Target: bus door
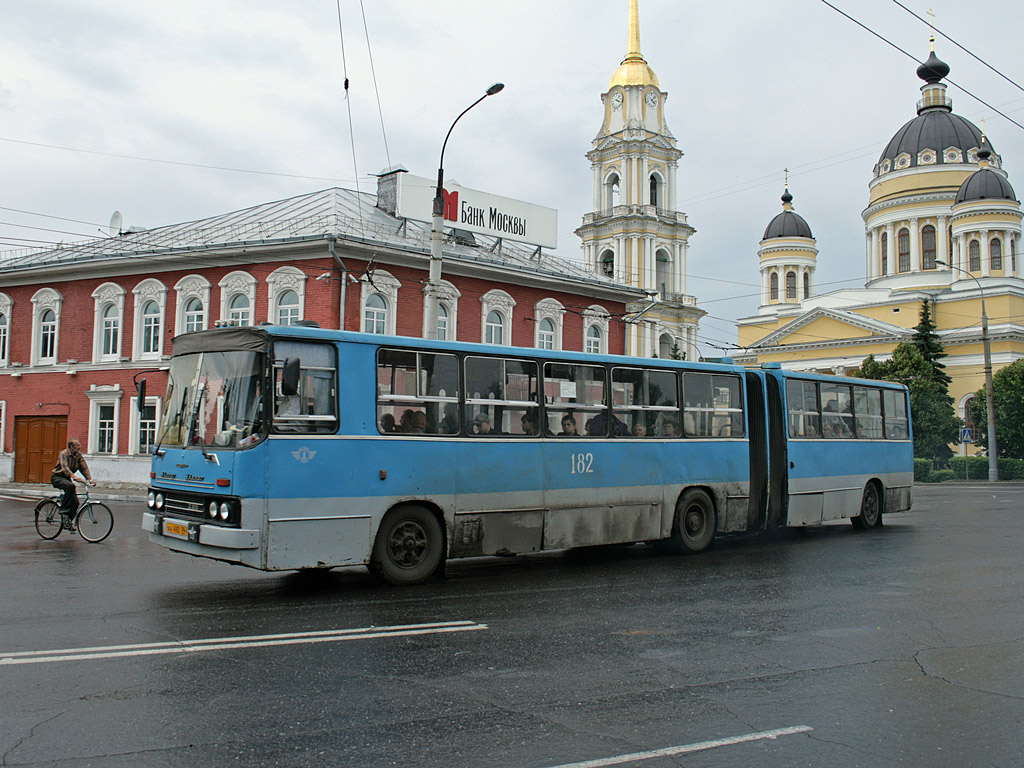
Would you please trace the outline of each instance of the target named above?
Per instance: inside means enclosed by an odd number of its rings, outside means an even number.
[[[824,474],[834,474],[835,468],[826,467],[827,460],[822,437],[822,423],[818,400],[818,382],[787,377],[785,381],[785,396],[788,440],[787,445],[788,499],[787,524],[791,526],[817,525],[822,522],[823,500],[823,490],[827,484]]]
[[[770,374],[765,377],[768,423],[768,454],[769,462],[767,527],[785,526],[787,517],[788,483],[788,458],[786,434],[786,421],[784,417],[784,406],[779,378]]]
[[[764,377],[762,373],[748,371],[745,375],[747,394],[748,429],[749,447],[749,473],[748,530],[765,527],[768,490],[768,460],[769,456],[765,404]]]

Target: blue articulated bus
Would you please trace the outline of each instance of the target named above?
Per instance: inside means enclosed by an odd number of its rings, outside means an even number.
[[[846,517],[859,529],[880,525],[883,513],[910,509],[913,471],[907,390],[896,384],[789,372],[769,363],[759,368],[380,336],[302,326],[267,326],[205,330],[175,338],[143,525],[153,541],[172,550],[270,571],[364,565],[390,584],[417,583],[439,570],[447,558],[512,554],[616,543],[664,541],[683,552],[700,552],[719,536],[786,526],[811,526]]]

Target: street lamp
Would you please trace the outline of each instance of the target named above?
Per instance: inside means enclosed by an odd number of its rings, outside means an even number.
[[[989,476],[989,482],[997,482],[999,478],[998,467],[992,367],[990,345],[988,333],[988,320],[983,289],[979,280],[970,272],[954,265],[940,260],[935,260],[937,265],[945,266],[965,274],[976,282],[981,296],[981,315],[986,401],[988,442]]]
[[[433,202],[429,272],[425,295],[426,305],[424,338],[437,339],[438,308],[442,261],[442,247],[444,204],[443,183],[444,178],[443,165],[444,152],[449,138],[455,126],[464,115],[487,97],[498,93],[504,88],[504,84],[499,82],[490,86],[485,93],[459,114],[449,129],[443,143],[440,157],[435,196]]]

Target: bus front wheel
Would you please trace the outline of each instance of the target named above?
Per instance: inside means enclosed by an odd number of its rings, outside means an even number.
[[[705,491],[698,489],[692,489],[685,492],[680,498],[677,504],[673,529],[673,538],[676,544],[683,553],[692,554],[705,550],[710,544],[714,535],[716,520],[714,505],[711,499]]]
[[[409,585],[424,581],[436,570],[443,552],[443,536],[441,527],[436,517],[424,507],[411,505],[393,509],[386,514],[377,533],[370,561],[370,571],[384,582],[395,585]]]
[[[864,530],[881,525],[881,500],[878,486],[873,482],[869,482],[864,489],[860,515],[851,518],[851,522],[856,529]]]

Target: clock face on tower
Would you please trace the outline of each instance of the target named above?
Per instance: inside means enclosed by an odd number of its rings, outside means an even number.
[[[658,102],[658,96],[656,92],[652,91],[648,91],[646,95],[646,102],[648,107],[652,109],[657,108]]]
[[[612,110],[617,110],[621,107],[623,99],[622,93],[618,91],[614,92],[610,98]]]

